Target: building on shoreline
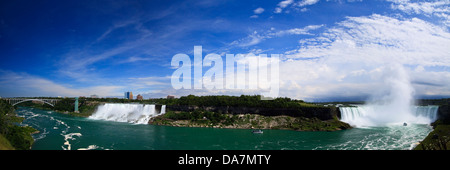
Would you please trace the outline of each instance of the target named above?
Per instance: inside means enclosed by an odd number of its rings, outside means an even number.
[[[124,99],[133,99],[133,95],[132,92],[125,92],[124,95]]]
[[[136,98],[136,100],[143,100],[143,96],[139,94],[138,94]]]

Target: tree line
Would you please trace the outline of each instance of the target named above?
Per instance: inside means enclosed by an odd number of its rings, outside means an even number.
[[[242,107],[254,107],[277,108],[299,107],[299,103],[304,103],[304,101],[291,99],[286,97],[282,98],[276,98],[272,100],[261,100],[262,96],[258,95],[252,95],[230,96],[223,95],[217,96],[219,95],[213,96],[201,96],[190,95],[186,96],[183,96],[178,99],[172,99],[164,101],[160,100],[154,102],[161,102],[161,104],[172,105],[193,105],[201,107],[204,106],[219,106]]]
[[[155,99],[137,100],[114,98],[79,98],[79,108],[82,109],[87,101],[94,101],[110,103],[130,103],[151,104],[174,105],[189,105],[202,107],[205,106],[219,106],[242,107],[253,107],[276,108],[286,108],[309,107],[318,107],[317,105],[305,103],[303,100],[298,100],[292,99],[285,97],[276,98],[272,100],[261,100],[262,96],[260,95],[249,95],[233,96],[221,95],[201,96],[189,95],[187,96],[183,96],[179,98],[168,99],[164,98]],[[64,98],[55,104],[54,108],[48,108],[60,111],[64,111],[73,112],[74,108],[75,98]]]

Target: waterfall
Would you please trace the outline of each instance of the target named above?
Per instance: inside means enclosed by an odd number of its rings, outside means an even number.
[[[340,107],[341,115],[341,120],[348,123],[353,126],[359,127],[366,126],[385,126],[395,124],[403,125],[403,123],[424,124],[429,124],[437,119],[437,114],[438,106],[414,106],[414,89],[411,83],[407,70],[399,63],[392,63],[381,68],[382,71],[379,78],[377,78],[378,84],[376,89],[371,90],[370,95],[365,105],[359,105],[356,107]]]
[[[155,105],[133,104],[107,103],[98,107],[96,112],[88,118],[100,120],[104,120],[120,122],[126,122],[138,124],[147,124],[150,118],[154,117],[160,114],[165,114],[165,105],[161,106],[160,112],[155,106]]]
[[[165,113],[166,111],[166,105],[162,105],[161,109],[161,113]]]
[[[362,117],[366,117],[364,116],[366,112],[363,107],[358,107],[358,106],[356,107],[339,107],[341,114],[341,121],[354,125],[359,124],[357,125],[365,124],[361,118]]]
[[[341,121],[348,123],[353,126],[359,127],[366,126],[384,126],[390,124],[416,123],[417,124],[429,124],[437,120],[437,114],[439,106],[429,105],[431,106],[412,106],[407,114],[395,112],[391,112],[386,115],[386,110],[380,109],[383,106],[369,105],[360,105],[362,106],[350,107],[340,107],[341,115]]]
[[[429,123],[431,123],[437,120],[437,115],[439,106],[431,105],[429,106],[414,106],[413,111],[413,113],[415,117],[424,119],[426,121],[427,119]]]

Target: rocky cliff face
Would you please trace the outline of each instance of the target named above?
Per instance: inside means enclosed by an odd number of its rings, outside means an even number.
[[[444,105],[439,106],[438,113],[438,119],[442,120],[444,124],[450,124],[450,102]]]
[[[334,107],[311,107],[289,108],[273,108],[251,107],[244,107],[222,106],[217,107],[213,106],[205,106],[201,107],[197,106],[173,105],[167,105],[167,109],[174,111],[179,111],[190,112],[199,109],[214,112],[226,114],[234,114],[232,115],[241,114],[258,114],[264,116],[282,116],[282,115],[294,117],[317,118],[321,120],[329,120],[334,118],[335,116],[340,117],[339,109]]]
[[[222,121],[217,123],[212,123],[206,119],[198,120],[172,120],[165,117],[165,115],[161,115],[153,118],[149,121],[149,124],[158,125],[162,125],[182,127],[203,127],[222,128],[245,129],[282,129],[286,130],[307,131],[331,131],[342,130],[352,128],[349,124],[333,119],[324,121],[316,118],[293,117],[282,115],[284,116],[264,116],[256,114],[226,114],[227,117],[233,120],[233,121],[226,123],[226,121]]]

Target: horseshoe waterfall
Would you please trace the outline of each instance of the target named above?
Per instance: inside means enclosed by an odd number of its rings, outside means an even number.
[[[407,125],[408,123],[421,124],[429,124],[435,121],[437,117],[438,106],[413,106],[414,90],[411,81],[404,67],[399,64],[393,64],[385,67],[382,79],[383,80],[378,89],[374,91],[370,98],[365,105],[361,105],[354,107],[340,107],[341,115],[341,120],[357,127],[368,126],[383,126],[399,124],[402,125]]]
[[[429,106],[411,106],[409,111],[406,114],[396,115],[400,112],[389,112],[386,114],[381,113],[386,111],[382,106],[372,105],[360,105],[353,107],[340,107],[341,115],[341,121],[348,123],[353,126],[359,127],[372,126],[402,125],[406,123],[405,125],[412,123],[417,124],[429,124],[433,122],[437,119],[438,106],[431,105]]]

